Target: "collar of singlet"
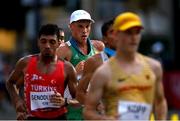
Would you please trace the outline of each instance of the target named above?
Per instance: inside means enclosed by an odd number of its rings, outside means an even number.
[[[104,50],[105,53],[110,57],[115,55],[116,53],[116,51],[107,47],[105,47]]]
[[[69,41],[70,41],[71,45],[80,53],[84,55],[79,48],[76,40],[72,37],[71,37]],[[89,37],[87,40],[88,50],[88,54],[90,51],[91,47],[91,43]]]

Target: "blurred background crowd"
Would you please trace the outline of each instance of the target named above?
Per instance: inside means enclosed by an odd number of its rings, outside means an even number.
[[[121,12],[126,11],[133,11],[138,13],[141,15],[145,29],[143,32],[143,36],[139,51],[144,54],[153,57],[157,59],[162,63],[164,70],[164,76],[163,83],[164,81],[165,94],[168,102],[169,112],[169,116],[175,113],[180,114],[180,54],[179,56],[180,49],[179,45],[180,45],[179,35],[180,19],[179,15],[180,9],[180,0],[1,0],[0,3],[0,119],[15,119],[15,112],[11,104],[5,88],[5,81],[7,77],[15,66],[15,62],[21,57],[27,54],[32,53],[37,53],[38,49],[36,45],[36,39],[39,28],[42,24],[50,23],[54,23],[65,30],[65,40],[67,41],[70,35],[70,32],[68,28],[69,19],[70,15],[74,10],[81,9],[87,10],[95,21],[93,25],[91,35],[91,39],[102,39],[101,31],[101,27],[104,22],[113,18]]]

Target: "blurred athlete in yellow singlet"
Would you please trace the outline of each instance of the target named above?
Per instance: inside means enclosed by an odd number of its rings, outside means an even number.
[[[162,81],[162,69],[161,64],[157,61],[153,59],[143,55],[137,52],[138,48],[141,38],[141,32],[144,27],[143,26],[140,18],[137,14],[130,12],[125,12],[116,17],[113,26],[113,33],[116,44],[116,53],[115,57],[110,58],[109,60],[98,68],[92,78],[91,83],[90,89],[87,95],[85,102],[84,115],[85,119],[90,119],[103,120],[107,119],[126,120],[148,120],[152,111],[155,113],[155,119],[159,120],[166,119],[167,111],[167,106],[166,101],[164,95]],[[101,99],[105,107],[105,114],[101,115],[96,112],[96,107]]]

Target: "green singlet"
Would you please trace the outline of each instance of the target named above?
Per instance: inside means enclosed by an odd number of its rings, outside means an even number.
[[[96,50],[95,49],[91,43],[88,44],[88,48],[91,48],[87,51],[90,52],[86,55],[85,55],[78,49],[72,46],[70,42],[67,42],[68,46],[69,45],[72,52],[72,56],[70,61],[73,65],[74,66],[75,66],[80,62],[84,60],[88,60],[87,59],[95,54],[96,54]]]

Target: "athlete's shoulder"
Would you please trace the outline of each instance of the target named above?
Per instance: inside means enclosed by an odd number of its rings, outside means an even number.
[[[69,46],[68,42],[69,44],[69,41],[61,44],[60,45],[58,49],[59,50],[69,49],[70,44]]]
[[[33,55],[29,55],[21,57],[16,63],[16,67],[19,68],[25,68],[27,65],[29,61],[29,60],[33,57],[39,56],[35,54]]]
[[[27,55],[22,57],[17,61],[20,62],[24,62],[24,63],[28,62],[30,58],[37,57],[39,55],[37,54],[30,54],[32,55]]]
[[[154,71],[161,70],[162,68],[162,64],[157,60],[151,57],[144,55],[142,55],[143,57],[148,63]]]
[[[76,71],[73,65],[68,61],[64,60],[63,63],[64,61],[64,69],[65,75],[69,75],[70,74],[71,76],[72,73],[76,73]]]
[[[68,44],[66,43],[62,43],[57,50],[57,54],[58,58],[60,58],[68,60],[68,58],[71,58],[68,56],[71,56],[71,50]]]
[[[103,64],[101,64],[100,68],[99,66],[100,71],[104,72],[102,73],[106,72],[104,73],[109,73],[111,69],[111,65],[110,60],[105,61],[107,62],[103,62]]]
[[[102,51],[104,50],[105,46],[103,42],[99,40],[91,40],[91,42],[96,49],[101,52]]]
[[[95,77],[97,77],[95,78],[101,80],[101,83],[104,83],[104,85],[107,81],[111,80],[112,74],[111,69],[108,63],[106,62],[102,64],[95,70],[95,71],[93,75]],[[96,81],[98,80],[93,80]]]
[[[73,64],[68,61],[66,60],[61,60],[64,64],[64,66],[70,68],[75,67],[72,65]]]

